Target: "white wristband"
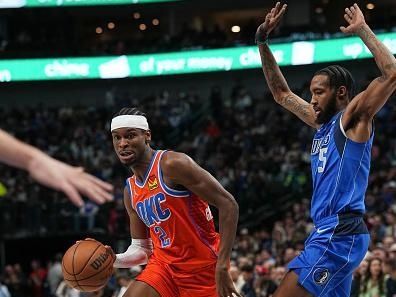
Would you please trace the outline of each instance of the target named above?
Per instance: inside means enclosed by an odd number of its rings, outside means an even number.
[[[153,248],[151,239],[132,239],[131,244],[125,252],[120,254],[116,254],[116,259],[113,266],[116,268],[129,268],[133,266],[146,264],[148,260],[152,253]]]

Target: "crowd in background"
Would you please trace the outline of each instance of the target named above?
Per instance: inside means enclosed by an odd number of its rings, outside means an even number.
[[[116,187],[115,202],[100,208],[90,201],[78,211],[59,193],[55,193],[34,183],[25,173],[2,165],[0,173],[1,191],[0,209],[8,209],[0,219],[2,232],[14,234],[20,232],[39,234],[70,231],[76,232],[96,228],[122,233],[117,222],[122,219],[122,188],[129,171],[121,165],[113,151],[109,128],[110,117],[122,106],[138,106],[144,111],[148,111],[148,117],[153,136],[152,146],[157,149],[177,149],[190,155],[202,166],[212,173],[236,198],[240,204],[241,214],[249,222],[251,213],[271,200],[273,209],[278,204],[284,207],[286,195],[290,201],[303,196],[308,199],[310,187],[309,149],[312,130],[297,123],[294,117],[277,109],[270,98],[253,98],[243,85],[236,84],[230,95],[222,96],[220,88],[214,87],[210,98],[200,98],[197,94],[185,92],[173,95],[166,91],[139,100],[121,92],[107,94],[106,105],[101,107],[78,107],[48,108],[44,107],[0,110],[1,127],[55,157],[68,163],[82,166],[89,172],[103,179],[111,181]]]
[[[230,269],[237,288],[248,297],[271,296],[286,272],[286,264],[303,248],[305,239],[312,228],[309,213],[311,187],[310,166],[310,145],[314,131],[300,123],[298,119],[276,106],[269,94],[255,98],[243,84],[237,83],[227,95],[218,87],[214,87],[208,99],[188,91],[172,94],[166,91],[143,98],[137,98],[124,92],[110,91],[106,94],[105,106],[83,106],[52,108],[42,106],[21,109],[9,108],[0,110],[1,128],[12,132],[18,137],[46,151],[51,155],[72,164],[77,164],[99,177],[112,182],[115,186],[115,201],[100,207],[89,201],[82,209],[75,208],[62,195],[38,186],[25,173],[0,165],[0,226],[2,235],[9,234],[24,236],[67,232],[74,233],[96,230],[107,234],[128,237],[128,224],[122,200],[122,191],[125,179],[129,173],[118,161],[113,151],[109,130],[109,123],[113,113],[125,106],[137,106],[147,113],[153,136],[152,147],[159,149],[169,148],[185,152],[216,177],[224,187],[232,193],[240,205],[240,229],[236,240]],[[372,151],[372,167],[366,199],[367,214],[365,218],[372,238],[370,253],[355,274],[353,285],[353,296],[376,297],[396,295],[396,200],[396,139],[392,136],[396,130],[396,113],[394,99],[378,113],[375,122],[375,139]],[[105,290],[92,294],[71,291],[61,283],[59,255],[52,262],[41,264],[35,259],[29,268],[23,268],[17,263],[9,263],[2,272],[0,292],[7,291],[14,297],[61,296],[65,297],[114,296],[131,281],[139,270],[117,272]],[[298,91],[303,98],[310,98],[306,85]]]

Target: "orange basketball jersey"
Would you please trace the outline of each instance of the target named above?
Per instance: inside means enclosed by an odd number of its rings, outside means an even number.
[[[131,195],[132,206],[140,218],[150,230],[150,234],[154,247],[153,256],[158,260],[167,264],[172,264],[176,269],[189,270],[206,266],[213,264],[217,259],[220,239],[218,233],[216,233],[211,212],[207,203],[192,192],[176,190],[169,187],[163,182],[163,176],[160,164],[162,157],[167,151],[155,151],[142,183],[137,180],[135,176],[127,179],[127,186]]]

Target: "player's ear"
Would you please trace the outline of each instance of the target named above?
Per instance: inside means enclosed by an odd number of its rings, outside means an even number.
[[[145,133],[145,143],[148,144],[151,142],[151,130],[146,130]]]
[[[345,86],[340,86],[337,91],[337,97],[342,100],[348,99],[347,98],[347,91]]]

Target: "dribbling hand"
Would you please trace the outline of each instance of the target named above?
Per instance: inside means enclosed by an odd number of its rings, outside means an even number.
[[[283,4],[282,6],[280,2],[277,2],[276,4],[266,16],[265,19],[264,23],[261,24],[258,28],[256,32],[256,41],[262,41],[267,39],[271,31],[277,26],[285,12],[287,7],[287,4]]]
[[[113,263],[116,259],[116,255],[111,247],[107,245],[105,245],[105,247],[108,253],[109,253],[113,260]],[[85,238],[84,240],[87,241],[98,241],[92,238]],[[77,240],[76,243],[79,243],[83,241],[83,240]]]
[[[116,259],[116,255],[111,247],[107,245],[105,245],[105,247],[107,251],[111,256],[113,260],[113,264],[114,263]]]

